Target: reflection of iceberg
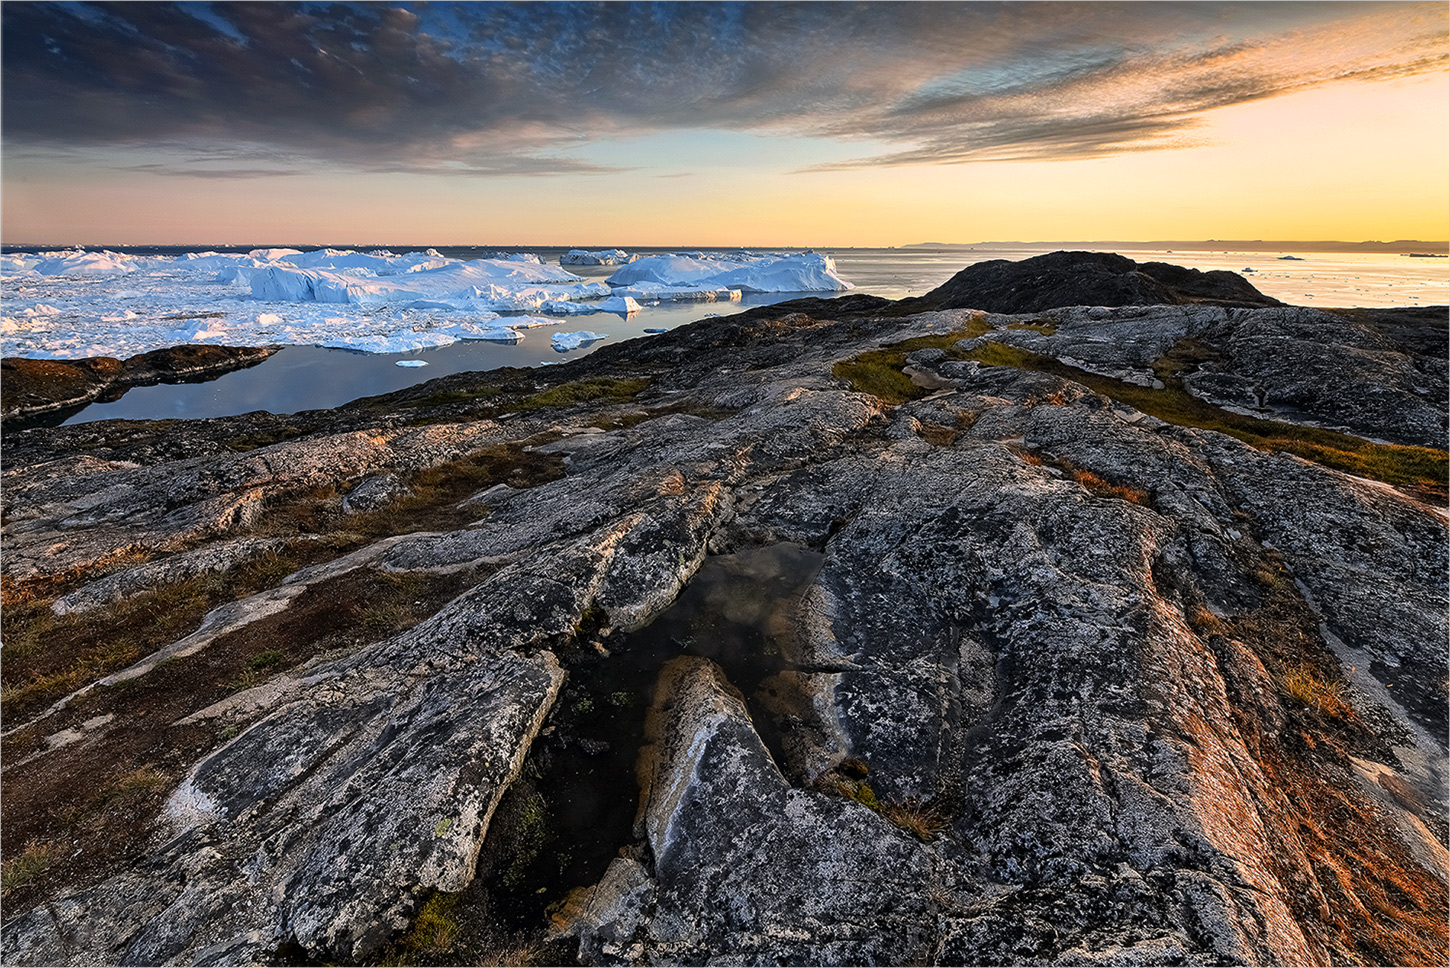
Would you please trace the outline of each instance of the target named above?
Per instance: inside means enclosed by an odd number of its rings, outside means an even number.
[[[578,332],[560,333],[553,334],[551,341],[555,350],[559,352],[566,352],[605,338],[609,335],[585,331]]]
[[[834,260],[821,253],[807,252],[788,255],[754,255],[749,253],[673,255],[645,257],[622,267],[609,277],[608,282],[612,287],[627,287],[645,284],[703,289],[733,289],[748,292],[783,292],[840,291],[852,288],[851,284],[837,274]]]
[[[678,301],[693,302],[741,301],[742,290],[720,287],[696,286],[680,286],[646,282],[622,287],[615,287],[612,291],[617,296],[628,297],[639,301],[652,302]]]

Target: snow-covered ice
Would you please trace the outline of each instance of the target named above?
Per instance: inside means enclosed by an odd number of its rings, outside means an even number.
[[[122,357],[188,342],[239,345],[295,344],[345,348],[376,353],[410,352],[470,338],[517,344],[527,329],[561,322],[538,314],[558,306],[558,316],[600,310],[592,304],[613,297],[605,282],[590,282],[527,253],[470,262],[447,258],[432,250],[399,255],[385,251],[258,249],[245,254],[201,251],[178,256],[135,256],[105,251],[64,250],[0,256],[0,352],[37,358]]]

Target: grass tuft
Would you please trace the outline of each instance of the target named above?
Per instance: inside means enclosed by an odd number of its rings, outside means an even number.
[[[948,826],[948,818],[933,806],[923,802],[908,800],[892,800],[883,805],[880,811],[884,817],[900,828],[913,835],[923,842],[929,841]]]
[[[249,661],[249,667],[254,670],[261,670],[280,662],[285,655],[281,649],[268,649],[253,656]]]
[[[32,883],[42,875],[60,855],[60,848],[54,844],[30,841],[21,853],[4,862],[0,867],[0,897],[4,897]]]
[[[437,955],[448,951],[457,939],[460,928],[452,913],[460,895],[454,893],[436,892],[422,906],[402,944],[406,953],[416,955]]]
[[[1313,708],[1330,717],[1343,718],[1351,712],[1351,707],[1347,699],[1347,684],[1343,681],[1333,681],[1320,677],[1310,664],[1302,663],[1286,675],[1283,681],[1286,692],[1293,698],[1307,706]]]

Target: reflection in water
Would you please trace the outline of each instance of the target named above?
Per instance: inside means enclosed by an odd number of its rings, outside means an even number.
[[[617,633],[598,639],[601,649],[584,642],[582,653],[569,659],[570,677],[549,718],[550,734],[536,741],[524,774],[499,806],[497,830],[491,827],[484,855],[493,855],[492,883],[498,912],[519,926],[538,924],[548,906],[574,888],[596,883],[620,848],[631,843],[638,804],[636,761],[643,738],[644,721],[662,665],[679,654],[702,655],[720,664],[731,682],[749,698],[763,680],[784,668],[782,653],[799,600],[819,571],[824,556],[799,546],[785,543],[732,555],[709,556],[673,605],[646,628],[630,634]],[[751,713],[768,746],[775,746],[767,718],[751,703]]]

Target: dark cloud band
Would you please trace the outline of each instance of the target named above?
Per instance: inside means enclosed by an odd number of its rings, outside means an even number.
[[[0,11],[3,40],[3,118],[6,146],[25,148],[145,146],[169,141],[211,146],[223,156],[214,164],[162,164],[151,170],[248,178],[291,169],[229,161],[223,145],[241,143],[357,169],[470,175],[577,174],[615,170],[567,156],[586,139],[685,128],[742,129],[899,144],[901,148],[826,167],[946,163],[1001,157],[1077,157],[1162,146],[1191,128],[1202,111],[1328,83],[1445,70],[1446,11],[1443,4],[1030,4],[946,3],[432,4],[409,8],[388,4],[156,3],[78,4],[7,2]]]

